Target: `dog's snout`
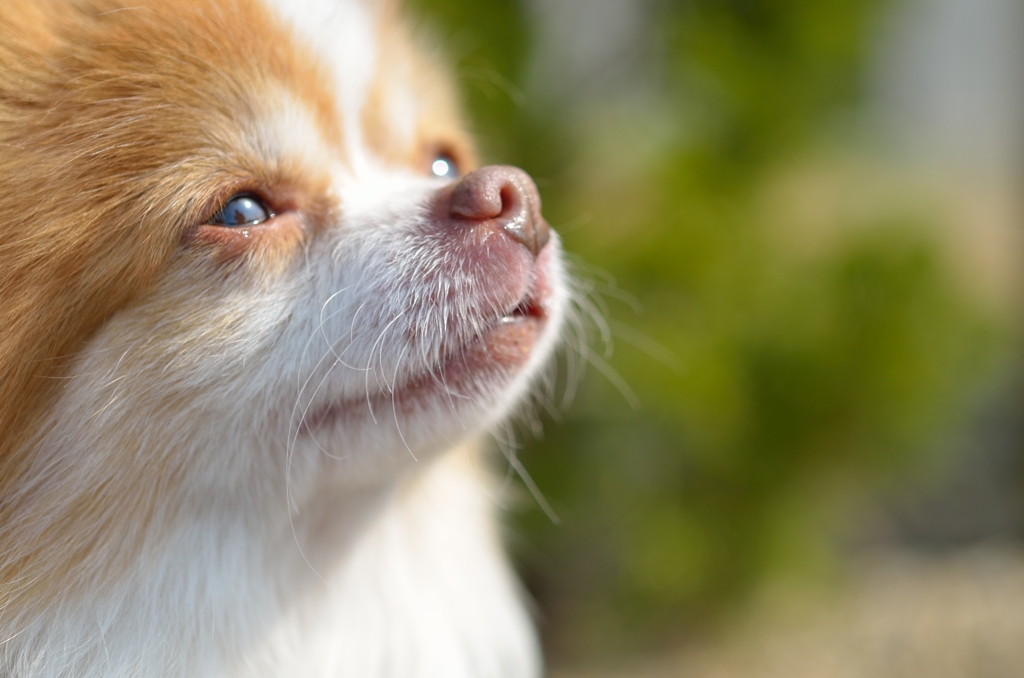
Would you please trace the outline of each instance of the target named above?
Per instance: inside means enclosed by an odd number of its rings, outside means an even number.
[[[450,216],[459,219],[477,221],[494,221],[509,236],[525,246],[536,256],[547,243],[550,236],[548,225],[542,217],[540,198],[535,184],[526,172],[517,168],[506,166],[488,166],[467,174],[453,189],[449,208]]]

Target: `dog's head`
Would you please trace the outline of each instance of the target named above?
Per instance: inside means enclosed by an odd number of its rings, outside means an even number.
[[[478,167],[458,117],[449,83],[411,43],[389,1],[361,0],[6,0],[0,8],[0,207],[0,548],[0,578],[12,582],[13,573],[117,572],[112,562],[139,553],[154,533],[188,511],[235,505],[254,511],[288,493],[293,510],[328,492],[383,483],[502,417],[522,396],[555,342],[565,299],[558,240],[545,224],[535,186],[525,172],[507,167]]]

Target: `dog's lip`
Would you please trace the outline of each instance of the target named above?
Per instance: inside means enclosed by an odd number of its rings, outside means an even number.
[[[541,255],[533,265],[528,289],[515,305],[486,324],[480,332],[446,350],[443,357],[432,366],[397,385],[392,385],[384,392],[330,402],[308,413],[301,423],[301,432],[312,433],[339,420],[370,415],[379,411],[410,412],[428,401],[442,399],[454,408],[458,402],[473,399],[490,378],[508,378],[526,365],[549,318],[547,305],[552,295],[545,258]]]
[[[463,358],[477,346],[487,350],[487,365],[480,365],[481,369],[500,367],[515,369],[523,366],[529,358],[540,331],[550,318],[547,306],[552,296],[546,252],[542,251],[542,256],[538,257],[531,268],[529,285],[516,304],[486,325],[482,331],[448,351],[433,372],[448,371],[446,366],[459,358]],[[529,333],[529,342],[525,341]]]
[[[453,408],[476,397],[487,379],[512,374],[527,363],[546,322],[546,317],[511,312],[495,321],[469,341],[462,344],[431,368],[384,392],[330,402],[307,413],[300,424],[300,433],[311,434],[341,420],[356,418],[374,417],[381,412],[409,413],[431,400],[446,402]]]
[[[524,318],[545,321],[548,316],[542,304],[534,296],[526,296],[516,307],[509,312],[500,317],[499,322],[508,324]]]

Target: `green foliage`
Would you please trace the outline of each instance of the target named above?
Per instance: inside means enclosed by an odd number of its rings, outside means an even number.
[[[667,42],[677,85],[700,101],[702,141],[714,161],[730,161],[732,172],[742,173],[779,159],[779,155],[798,150],[836,105],[851,104],[857,99],[860,82],[860,62],[864,32],[881,0],[839,0],[825,3],[808,0],[694,0],[666,10]]]
[[[497,72],[479,80],[464,77],[469,107],[493,159],[520,164],[544,181],[545,211],[553,225],[587,222],[562,233],[568,251],[608,272],[644,309],[638,316],[583,265],[579,273],[608,299],[610,321],[618,339],[612,365],[643,406],[635,413],[612,380],[591,369],[563,421],[545,424],[545,438],[524,453],[526,466],[563,520],[555,526],[538,510],[518,516],[519,551],[529,584],[544,606],[549,644],[558,652],[591,656],[625,650],[707,622],[739,595],[771,573],[812,571],[829,563],[829,511],[862,488],[911,468],[957,426],[968,397],[992,362],[998,338],[994,323],[956,288],[930,224],[895,213],[864,223],[836,223],[834,244],[812,256],[776,232],[759,196],[771,179],[826,138],[859,98],[864,42],[880,0],[693,0],[655,5],[650,68],[657,85],[651,112],[601,114],[600,104],[562,110],[496,93],[495,83],[520,80],[529,42],[523,8],[516,2],[477,3],[460,0],[416,0],[420,9],[441,18],[442,34],[478,36],[461,58],[461,73]]]

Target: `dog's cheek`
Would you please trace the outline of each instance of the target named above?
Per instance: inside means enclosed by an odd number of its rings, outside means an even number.
[[[116,390],[126,402],[124,415],[161,421],[165,416],[160,408],[193,410],[194,427],[228,425],[232,413],[257,415],[247,404],[257,401],[274,366],[266,362],[283,333],[295,306],[296,284],[288,275],[274,275],[250,260],[231,267],[218,267],[208,260],[180,260],[149,296],[114,316],[94,339],[87,353],[90,365],[77,379],[85,380],[101,402]],[[90,426],[117,425],[102,416]],[[157,399],[149,397],[155,392],[165,396]]]
[[[226,502],[254,502],[267,494],[267,478],[281,478],[282,464],[266,434],[267,384],[282,367],[269,358],[292,301],[283,287],[242,289],[208,275],[195,261],[179,262],[145,297],[121,310],[103,325],[74,361],[39,435],[30,441],[33,465],[25,474],[14,515],[33,517],[11,525],[18,530],[32,530],[33,534],[15,535],[9,543],[22,543],[21,551],[11,556],[61,582],[60,590],[65,596],[82,584],[94,594],[126,576],[155,536],[166,534],[183,510]]]

